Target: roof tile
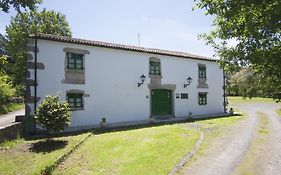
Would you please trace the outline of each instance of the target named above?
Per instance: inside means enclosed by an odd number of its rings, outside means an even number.
[[[210,61],[215,61],[213,62],[219,61],[216,59],[202,56],[190,54],[185,52],[173,51],[165,50],[161,49],[149,48],[141,47],[126,45],[112,43],[99,41],[94,41],[82,39],[68,37],[48,34],[43,34],[39,33],[41,34],[36,34],[30,35],[30,37],[35,38],[35,37],[39,39],[49,40],[63,42],[73,43],[78,44],[89,45],[99,47],[111,48],[116,49],[126,50],[139,52],[143,52],[147,53],[165,55],[170,56],[181,57],[185,58],[201,60]]]

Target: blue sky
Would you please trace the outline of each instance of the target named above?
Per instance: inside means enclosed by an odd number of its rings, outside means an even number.
[[[194,4],[193,0],[105,0],[81,0],[77,1],[71,0],[44,0],[40,7],[50,10],[54,10],[65,14],[73,33],[73,37],[132,45],[138,45],[138,33],[140,33],[140,45],[144,47],[149,47],[188,52],[194,54],[211,57],[215,53],[210,46],[206,46],[203,40],[198,40],[197,34],[207,32],[211,29],[212,17],[204,15],[204,11],[199,9],[192,11]],[[5,28],[9,23],[11,17],[16,13],[12,10],[8,15],[0,11],[0,32],[5,34]]]

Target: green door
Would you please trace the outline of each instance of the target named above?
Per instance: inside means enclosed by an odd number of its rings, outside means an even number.
[[[152,115],[170,115],[172,114],[171,101],[171,92],[170,90],[162,89],[154,89],[156,90],[151,90],[151,108]]]

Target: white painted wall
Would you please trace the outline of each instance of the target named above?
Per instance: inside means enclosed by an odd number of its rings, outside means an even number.
[[[106,117],[108,123],[112,123],[143,120],[148,119],[150,115],[150,91],[148,87],[149,80],[148,75],[150,57],[156,57],[161,60],[162,76],[162,84],[176,84],[175,94],[185,92],[189,93],[189,99],[177,99],[173,96],[175,103],[175,113],[176,117],[186,116],[190,111],[195,115],[224,113],[223,102],[223,74],[217,63],[183,58],[136,52],[89,46],[67,43],[43,40],[38,40],[39,53],[38,54],[38,62],[42,62],[45,66],[45,70],[38,70],[38,86],[37,95],[43,99],[48,94],[54,95],[60,90],[61,99],[66,100],[66,90],[77,89],[83,90],[91,97],[84,97],[84,110],[71,112],[71,127],[85,126],[99,124],[102,117]],[[66,47],[84,49],[88,50],[91,53],[85,55],[85,74],[86,80],[85,85],[63,84],[61,82],[64,78],[64,65],[65,53],[62,49]],[[208,89],[196,89],[198,76],[198,63],[206,64]],[[198,92],[208,92],[208,104],[205,106],[198,106]],[[137,85],[140,74],[144,74],[147,78],[144,84],[138,88]],[[190,76],[193,80],[190,86],[183,88],[183,84],[186,83],[185,78]]]

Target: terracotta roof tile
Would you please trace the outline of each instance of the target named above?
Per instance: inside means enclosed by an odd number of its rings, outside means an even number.
[[[214,62],[218,61],[217,59],[201,56],[191,54],[184,52],[172,51],[160,49],[150,48],[141,47],[126,45],[111,43],[98,41],[94,41],[82,39],[54,35],[46,34],[37,34],[33,35],[30,35],[30,37],[35,38],[35,37],[39,39],[49,40],[63,42],[79,44],[85,45],[89,45],[99,47],[111,48],[116,49],[126,50],[139,52],[143,52],[147,53],[165,55],[170,56],[181,57],[185,58],[201,60],[210,61],[214,61]]]

